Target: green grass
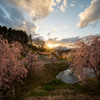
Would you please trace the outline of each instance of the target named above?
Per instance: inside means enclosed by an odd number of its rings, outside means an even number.
[[[24,83],[26,84],[18,84],[18,87],[16,89],[16,94],[17,96],[15,97],[23,98],[21,97],[26,97],[26,98],[30,96],[42,96],[51,95],[53,94],[48,92],[51,91],[53,91],[57,89],[59,86],[59,88],[63,86],[64,87],[65,85],[66,84],[60,81],[55,79],[55,76],[61,71],[65,69],[67,69],[68,65],[67,67],[67,64],[63,63],[56,63],[58,64],[53,64],[53,66],[51,69],[51,65],[47,64],[44,66],[45,68],[43,72],[43,76],[39,76],[35,73],[34,72],[29,75],[30,76],[25,79],[24,78]]]
[[[62,94],[66,96],[67,95],[74,95],[81,94],[85,96],[85,95],[92,96],[99,96],[100,94],[100,89],[97,85],[97,81],[94,79],[89,80],[88,84],[84,85],[80,85],[80,83],[79,83],[72,85],[66,84],[60,81],[61,80],[56,80],[55,78],[55,80],[44,82],[40,82],[40,84],[36,85],[29,85],[24,88],[24,85],[21,89],[20,87],[20,93],[18,90],[17,95],[18,99],[19,97],[22,98],[22,97],[26,98],[34,96],[34,97],[37,96],[43,96],[56,95],[60,95]],[[68,89],[74,91],[73,93],[69,93],[65,92],[66,93],[61,92],[63,93],[56,92],[57,90],[59,91],[66,90]],[[55,93],[52,92],[54,92],[55,90]],[[91,83],[92,81],[92,85]]]
[[[68,68],[68,65],[64,63],[61,63],[57,64],[53,64],[53,67],[52,67],[49,65],[45,65],[45,69],[43,74],[44,75],[40,77],[40,76],[34,74],[36,73],[30,74],[33,76],[30,76],[26,79],[24,80],[25,84],[23,85],[19,85],[16,89],[16,97],[19,97],[15,99],[17,100],[18,99],[25,100],[21,98],[26,98],[34,96],[42,96],[57,95],[62,95],[62,94],[66,96],[67,95],[72,95],[83,94],[85,97],[85,95],[92,96],[99,96],[100,94],[100,87],[98,87],[98,83],[96,79],[94,78],[89,80],[86,85],[81,85],[81,82],[76,84],[71,85],[69,84],[64,83],[59,80],[55,79],[55,76],[61,71]],[[56,91],[63,91],[64,90],[71,90],[75,92],[68,93],[67,91],[65,91],[65,93],[61,92],[61,93]]]
[[[44,68],[45,66],[45,68],[43,72],[44,72],[44,79],[45,77],[48,82],[48,78],[50,82],[50,80],[54,80],[56,76],[59,72],[64,70],[68,68],[69,66],[68,67],[67,63],[53,63],[52,65],[48,64],[45,64]]]
[[[49,96],[50,94],[51,93],[43,92],[36,92],[34,91],[30,93],[30,96]]]
[[[74,88],[74,90],[80,91],[78,92],[80,93],[92,96],[95,95],[96,96],[100,95],[100,88],[96,79],[97,78],[91,78],[93,79],[89,79],[87,82],[87,84],[83,85],[76,84]]]
[[[42,85],[42,89],[47,91],[51,91],[62,88],[66,86],[67,85],[59,80],[53,80],[49,82],[43,82]]]

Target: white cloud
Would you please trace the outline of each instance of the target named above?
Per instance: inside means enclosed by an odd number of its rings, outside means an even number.
[[[51,31],[52,32],[47,33],[47,34],[49,38],[51,34],[57,32],[57,29],[56,28]]]
[[[76,1],[73,1],[70,6],[73,7],[75,6],[74,2]]]
[[[61,1],[63,0],[0,0],[0,6],[3,6],[1,7],[0,8],[0,24],[3,25],[17,29],[22,29],[28,33],[28,34],[32,34],[34,35],[38,29],[41,29],[37,27],[38,22],[39,22],[44,18],[48,16],[53,10],[54,12],[54,7],[55,9],[59,9],[60,8],[55,7],[57,3],[63,3],[60,5],[62,5],[60,9],[62,9],[60,10],[64,12],[67,7],[67,1],[65,0]],[[61,4],[57,5],[57,6],[61,6],[59,5]]]
[[[83,8],[84,6],[85,5],[80,5],[79,8]]]
[[[7,0],[11,2],[9,3],[12,3],[16,6],[22,9],[23,7],[23,10],[27,11],[30,15],[37,16],[38,17],[42,17],[42,18],[47,16],[53,9],[54,4],[55,6],[54,0],[19,0],[21,1],[15,0]]]
[[[63,3],[64,7],[68,8],[67,7],[67,0],[63,0]]]
[[[55,0],[0,0],[0,4],[2,7],[5,11],[4,11],[0,8],[0,13],[3,13],[0,16],[0,24],[4,25],[8,27],[12,27],[17,29],[21,29],[25,30],[28,34],[33,34],[37,32],[34,32],[38,29],[39,29],[37,25],[38,22],[42,19],[46,17],[53,11],[54,11],[54,8],[53,7],[57,4],[53,1]],[[5,16],[4,18],[5,14],[4,12],[7,11],[5,12],[9,15],[6,19]]]
[[[60,5],[60,9],[62,12],[66,12],[65,11],[68,6],[67,5],[67,0],[63,0],[63,2],[61,6]]]
[[[61,1],[62,0],[57,0],[55,1],[59,4]]]
[[[61,5],[60,10],[63,12],[65,12],[65,9],[63,5]]]
[[[78,27],[81,28],[86,27],[84,26],[88,26],[86,25],[93,23],[91,24],[98,22],[96,21],[100,20],[100,0],[92,0],[91,5],[90,4],[89,8],[85,9],[85,11],[79,14],[80,20],[79,24],[78,22]]]
[[[71,7],[74,7],[75,5],[76,4],[71,4]]]

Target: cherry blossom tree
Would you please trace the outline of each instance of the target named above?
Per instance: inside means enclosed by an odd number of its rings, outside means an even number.
[[[76,72],[77,76],[78,75],[84,80],[88,78],[87,76],[89,75],[87,75],[92,68],[93,72],[94,71],[96,77],[99,83],[100,86],[100,36],[94,36],[96,37],[90,36],[79,40],[76,44],[76,48],[71,52],[70,52],[69,56],[70,54],[69,58],[72,58],[72,63],[71,65]],[[84,68],[86,68],[90,69],[90,70],[84,70]]]
[[[14,91],[15,84],[18,82],[22,82],[22,79],[27,76],[28,71],[33,68],[36,71],[40,71],[38,70],[42,68],[39,67],[41,67],[39,63],[38,65],[38,59],[36,54],[32,54],[30,51],[25,58],[21,59],[22,55],[21,57],[21,51],[22,53],[23,49],[20,43],[16,42],[15,42],[11,44],[9,44],[7,40],[3,39],[1,35],[0,37],[0,92],[2,93],[0,93],[2,96],[3,91],[7,90],[8,91],[12,90],[11,91],[13,96],[15,92]]]
[[[20,59],[21,55],[20,55],[22,47],[21,46],[18,42],[12,43],[13,44],[8,44],[8,41],[2,38],[2,36],[0,36],[0,90],[2,91],[8,89],[10,90],[10,88],[13,92],[14,94],[14,86],[15,82],[21,81],[21,78],[25,77],[27,72],[26,67],[25,69],[24,65],[22,65],[19,59]]]
[[[43,68],[44,64],[44,61],[38,58],[38,54],[36,53],[32,54],[31,52],[28,52],[26,57],[24,58],[22,62],[27,70],[28,70],[28,73],[32,73],[30,72],[34,70],[36,73],[41,74],[42,73],[44,66]]]

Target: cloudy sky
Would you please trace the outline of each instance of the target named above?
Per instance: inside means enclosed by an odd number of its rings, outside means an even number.
[[[68,41],[66,42],[70,41],[71,38],[72,42],[79,38],[79,37],[83,37],[92,34],[92,35],[99,34],[100,32],[100,0],[0,0],[0,24],[5,26],[14,28],[18,29],[22,29],[26,31],[27,31],[28,34],[32,34],[34,36],[36,35],[43,36],[44,40],[48,40],[59,41],[66,41],[66,38]]]

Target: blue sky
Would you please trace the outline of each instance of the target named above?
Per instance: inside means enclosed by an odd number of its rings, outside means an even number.
[[[65,12],[61,12],[59,9],[58,12],[56,8],[55,11],[50,13],[50,15],[43,19],[42,22],[39,23],[39,27],[43,28],[44,29],[40,29],[37,31],[42,37],[43,35],[44,39],[53,38],[57,37],[59,39],[66,38],[75,37],[79,36],[80,37],[86,36],[92,34],[96,34],[100,33],[100,24],[99,22],[95,24],[86,26],[87,27],[82,28],[78,28],[77,25],[79,23],[80,19],[78,15],[82,12],[87,8],[90,6],[91,2],[91,0],[74,0],[75,2],[74,1],[74,5],[75,6],[71,7],[71,2],[72,4],[73,0],[67,0],[68,2],[67,1],[68,9],[67,7]],[[46,34],[51,33],[49,37],[48,36],[48,35]],[[66,27],[68,28],[65,28]],[[56,32],[53,32],[54,31]]]
[[[0,0],[0,24],[3,25],[17,29],[21,29],[26,31],[28,35],[29,34],[32,34],[33,37],[38,36],[38,37],[41,36],[47,41],[52,41],[56,43],[59,41],[59,43],[67,43],[67,44],[72,41],[73,42],[81,37],[87,36],[91,34],[94,35],[99,34],[100,32],[100,0],[19,0],[21,1],[15,0]]]

